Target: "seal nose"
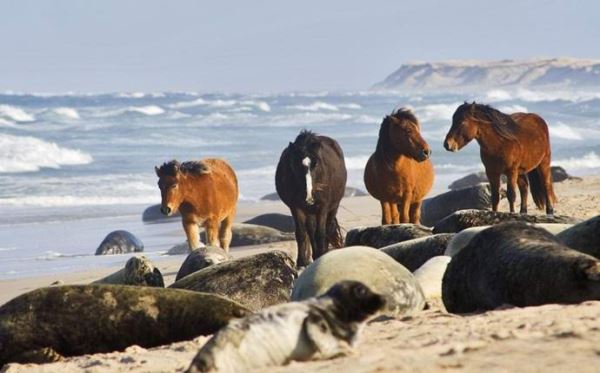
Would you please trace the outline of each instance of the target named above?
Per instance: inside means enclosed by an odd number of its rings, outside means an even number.
[[[164,206],[160,208],[160,210],[163,214],[168,216],[171,212],[171,209],[168,207],[164,207]]]

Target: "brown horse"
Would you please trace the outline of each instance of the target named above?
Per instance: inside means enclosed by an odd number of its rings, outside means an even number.
[[[527,213],[527,191],[530,183],[534,202],[539,209],[545,208],[548,215],[553,215],[553,204],[556,200],[553,188],[550,169],[551,151],[547,124],[539,115],[531,113],[517,113],[507,115],[489,106],[475,103],[465,103],[459,106],[453,116],[453,122],[444,142],[446,150],[454,152],[458,151],[470,141],[475,138],[480,146],[480,153],[492,191],[492,210],[497,211],[500,197],[499,192],[501,174],[507,175],[507,196],[510,206],[510,212],[514,212],[517,184],[521,195],[521,213]]]
[[[182,216],[182,221],[190,249],[195,249],[199,247],[199,229],[198,224],[202,224],[206,231],[208,244],[212,246],[219,246],[228,251],[232,235],[231,229],[236,211],[236,205],[239,193],[236,175],[228,163],[219,159],[206,159],[199,161],[193,161],[180,163],[174,160],[154,168],[159,179],[158,184],[162,196],[161,212],[166,215],[170,215],[179,210]]]
[[[430,159],[431,151],[429,146],[420,134],[420,125],[417,119],[409,109],[400,109],[390,115],[386,116],[380,126],[379,137],[376,149],[369,159],[365,168],[364,177],[365,186],[370,194],[381,202],[382,210],[382,224],[419,223],[422,200],[432,187],[434,176],[433,167]]]

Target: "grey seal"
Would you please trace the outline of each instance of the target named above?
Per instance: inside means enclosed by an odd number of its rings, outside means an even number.
[[[159,269],[154,266],[145,256],[134,256],[127,261],[124,268],[112,274],[93,282],[99,284],[116,284],[141,286],[164,287],[164,282],[162,274]]]
[[[417,312],[423,309],[425,305],[425,300],[421,287],[411,272],[385,253],[371,247],[354,246],[331,251],[310,264],[300,275],[296,281],[292,293],[292,300],[298,301],[323,294],[335,283],[346,280],[358,281],[363,283],[374,291],[386,297],[386,306],[381,312],[387,316],[398,317]]]
[[[578,303],[588,300],[600,300],[600,261],[593,257],[573,250],[559,243],[552,234],[543,229],[518,222],[511,222],[493,226],[482,231],[470,240],[466,247],[452,258],[443,277],[442,290],[443,303],[449,312],[462,313],[493,309],[504,304],[509,304],[520,307],[540,305],[550,303]]]
[[[276,304],[288,302],[293,282],[297,275],[293,261],[288,254],[281,251],[272,251],[224,262],[213,265],[190,274],[173,283],[169,288],[184,289],[221,295],[238,302],[254,311]]]
[[[362,245],[377,248],[391,245],[400,242],[412,239],[431,235],[431,229],[420,225],[414,224],[406,223],[404,224],[393,224],[380,226],[362,227],[354,228],[347,232],[344,246],[360,246]]]
[[[325,295],[300,302],[294,302],[270,307],[243,319],[232,321],[203,346],[191,363],[187,373],[218,371],[223,372],[240,372],[252,369],[259,369],[286,364],[292,361],[303,361],[317,359],[325,359],[348,354],[352,351],[357,339],[363,322],[378,311],[384,304],[384,297],[371,291],[368,287],[359,282],[351,281],[343,281],[330,288]]]
[[[142,252],[144,248],[142,241],[130,232],[123,230],[117,230],[108,234],[101,243],[96,250],[95,255],[121,254],[135,252]]]
[[[559,215],[532,215],[503,212],[496,212],[485,210],[476,210],[469,209],[458,211],[441,220],[433,227],[433,234],[444,233],[456,233],[468,228],[476,226],[493,225],[505,222],[549,223],[572,224],[580,222],[577,218]]]
[[[251,312],[238,303],[216,295],[171,289],[117,285],[75,285],[41,288],[19,296],[0,307],[0,366],[9,362],[45,362],[58,359],[62,356],[72,356],[121,350],[135,344],[144,347],[152,347],[214,333],[225,325],[233,318],[246,316]]]
[[[486,183],[451,191],[423,200],[421,208],[421,223],[426,226],[434,226],[440,220],[456,211],[467,209],[491,210],[491,190],[489,184]]]
[[[182,264],[176,276],[175,282],[186,276],[201,269],[226,261],[232,258],[226,251],[219,247],[213,246],[207,246],[193,250],[186,258]]]
[[[600,259],[600,215],[598,215],[575,225],[557,234],[557,239],[567,246],[578,251],[588,254]]]
[[[449,242],[454,235],[452,234],[444,233],[435,235],[412,239],[381,248],[380,250],[388,255],[412,272],[416,270],[431,258],[438,256],[443,255]]]

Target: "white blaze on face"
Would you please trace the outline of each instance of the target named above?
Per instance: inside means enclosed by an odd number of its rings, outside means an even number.
[[[307,204],[312,205],[314,202],[312,191],[313,187],[312,182],[312,178],[310,172],[311,161],[309,157],[307,157],[302,160],[302,164],[306,167],[306,200]]]

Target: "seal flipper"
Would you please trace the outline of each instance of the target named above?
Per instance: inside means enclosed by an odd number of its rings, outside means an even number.
[[[44,347],[39,349],[26,351],[22,353],[11,358],[10,362],[21,363],[23,364],[27,363],[34,364],[42,364],[56,362],[61,361],[65,358],[53,349],[48,347]]]
[[[326,318],[314,310],[311,310],[304,321],[303,327],[303,331],[306,336],[313,344],[316,352],[313,358],[318,359],[331,359],[336,357],[349,355],[354,353],[354,350],[348,342],[333,335],[333,332]]]

